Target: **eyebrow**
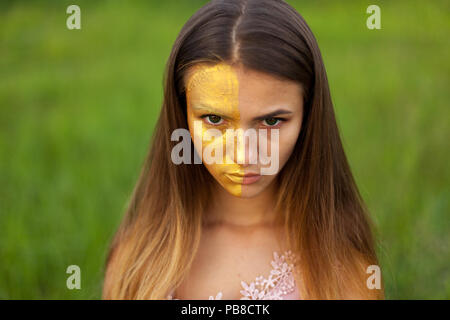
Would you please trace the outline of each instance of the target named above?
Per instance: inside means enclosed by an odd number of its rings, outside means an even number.
[[[210,112],[214,112],[214,113],[216,112],[221,113],[221,111],[212,107],[205,105],[195,105],[194,104],[193,109],[197,110],[201,110]]]
[[[260,121],[265,119],[274,117],[280,115],[287,114],[291,114],[294,112],[284,109],[278,109],[276,110],[271,112],[254,118],[251,120],[256,121]],[[230,117],[226,115],[220,110],[207,106],[199,105],[193,106],[194,107],[192,108],[196,110],[201,110],[209,112],[225,118],[230,118]]]
[[[287,110],[283,109],[278,109],[274,111],[267,114],[262,115],[254,118],[253,120],[256,121],[264,120],[265,119],[274,117],[279,115],[288,114],[292,114],[292,111]]]
[[[220,116],[224,118],[232,119],[231,118],[231,116],[226,116],[228,115],[224,114],[222,110],[216,109],[212,107],[208,106],[200,105],[195,105],[197,106],[193,106],[193,109],[197,111],[203,111]]]

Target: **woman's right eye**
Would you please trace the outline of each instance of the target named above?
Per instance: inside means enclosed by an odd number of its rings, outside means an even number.
[[[222,123],[223,121],[223,120],[220,116],[214,115],[205,115],[201,117],[204,118],[206,118],[207,123],[211,124],[212,125],[218,125]]]

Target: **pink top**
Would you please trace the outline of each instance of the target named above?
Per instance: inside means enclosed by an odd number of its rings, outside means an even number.
[[[294,279],[293,272],[294,265],[297,259],[290,250],[280,255],[276,252],[272,253],[274,258],[271,262],[272,269],[268,278],[264,278],[262,275],[258,277],[254,281],[249,284],[243,281],[241,281],[242,290],[240,291],[241,295],[240,300],[300,300],[300,295]],[[218,292],[215,297],[209,295],[209,300],[222,300],[222,292]],[[167,297],[168,300],[179,300],[173,297],[173,290]]]

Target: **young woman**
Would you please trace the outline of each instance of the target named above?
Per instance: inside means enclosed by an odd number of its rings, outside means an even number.
[[[366,268],[377,263],[367,210],[355,184],[340,139],[323,62],[316,40],[303,18],[289,4],[279,0],[226,0],[209,2],[190,18],[175,41],[166,69],[164,100],[150,150],[123,221],[113,240],[107,261],[103,295],[106,299],[383,299],[383,289],[368,289]],[[180,162],[174,159],[179,141],[172,134],[181,129],[189,130],[193,145],[191,158],[217,158],[224,161]],[[250,136],[234,135],[235,147],[222,149],[230,145],[227,132],[231,129],[268,133],[258,136],[258,147],[245,142]],[[268,145],[264,156],[261,141]],[[184,148],[183,159],[190,155]]]

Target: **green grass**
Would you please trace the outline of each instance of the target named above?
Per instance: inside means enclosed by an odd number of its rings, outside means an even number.
[[[7,1],[0,3],[0,298],[26,299],[91,299],[100,297],[103,267],[107,246],[119,223],[147,151],[150,137],[161,106],[163,70],[172,45],[183,24],[204,2],[200,1],[138,2],[132,5],[117,1],[96,2],[78,1],[82,12],[82,30],[69,31],[65,24],[68,1]],[[381,8],[382,30],[368,30],[365,25],[367,2],[356,1],[339,6],[335,1],[289,1],[304,16],[317,38],[326,65],[338,122],[348,157],[359,186],[376,224],[381,264],[388,299],[450,298],[449,201],[449,90],[449,4],[444,1],[427,2],[413,1],[377,1]],[[80,265],[82,274],[82,290],[66,289],[66,267],[72,264]]]

